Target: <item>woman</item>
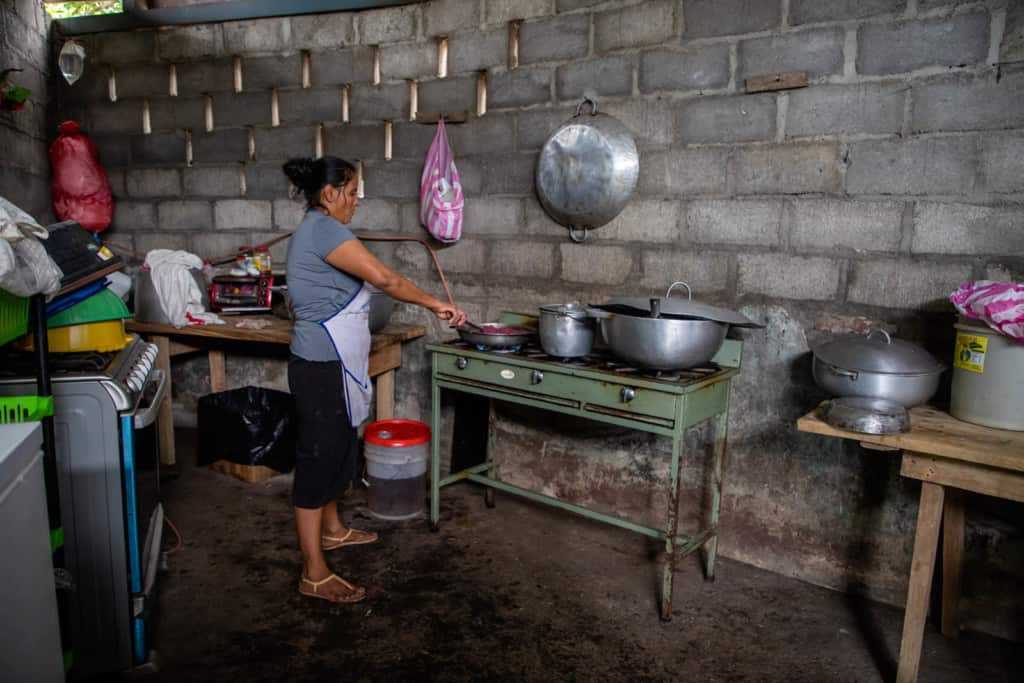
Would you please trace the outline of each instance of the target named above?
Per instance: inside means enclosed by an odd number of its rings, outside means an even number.
[[[283,167],[284,173],[305,198],[308,212],[291,239],[287,262],[288,286],[295,320],[288,371],[289,385],[297,406],[299,434],[292,498],[304,568],[298,591],[302,594],[335,602],[357,602],[365,598],[365,590],[332,573],[325,562],[324,551],[353,545],[376,542],[376,533],[346,527],[338,515],[337,498],[356,477],[357,427],[368,417],[371,388],[367,370],[370,342],[367,315],[369,300],[366,282],[398,300],[423,306],[455,326],[466,320],[463,311],[434,298],[378,261],[346,227],[358,205],[356,169],[349,163],[336,157],[290,159]]]

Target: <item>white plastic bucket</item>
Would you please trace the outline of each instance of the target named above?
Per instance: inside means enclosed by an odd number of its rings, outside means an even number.
[[[1024,345],[986,326],[967,322],[962,319],[955,326],[957,330],[950,408],[951,415],[964,421],[1000,429],[1024,431],[1024,362]]]

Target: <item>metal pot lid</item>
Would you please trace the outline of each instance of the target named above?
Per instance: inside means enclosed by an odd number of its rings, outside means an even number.
[[[576,319],[581,319],[589,317],[586,308],[582,303],[576,302],[561,304],[546,304],[539,307],[542,312],[552,313],[559,316],[570,317]]]
[[[765,326],[755,322],[739,312],[724,308],[693,301],[691,289],[686,282],[675,282],[668,289],[665,296],[659,300],[661,314],[676,317],[694,318],[720,322],[739,327],[756,328],[761,328]],[[650,315],[652,297],[645,298],[639,297],[617,297],[610,300],[609,304],[628,307],[637,310],[638,315]],[[673,289],[678,286],[685,287],[688,295],[687,299],[671,296]]]
[[[829,364],[842,369],[871,372],[911,375],[927,374],[943,371],[946,367],[919,345],[904,340],[894,339],[884,330],[875,330],[865,336],[856,335],[839,338],[812,349],[815,357]]]

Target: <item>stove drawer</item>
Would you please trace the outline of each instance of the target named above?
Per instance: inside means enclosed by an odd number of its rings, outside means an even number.
[[[542,401],[547,400],[582,411],[627,417],[646,416],[670,427],[675,417],[677,401],[683,399],[680,395],[632,385],[624,378],[620,381],[610,377],[607,382],[546,369],[537,370],[504,363],[474,358],[436,354],[436,374],[441,379]]]

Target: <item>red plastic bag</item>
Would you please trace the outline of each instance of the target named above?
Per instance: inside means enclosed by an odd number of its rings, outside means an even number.
[[[50,159],[53,173],[52,190],[52,199],[55,212],[59,219],[76,221],[88,230],[97,233],[103,231],[110,225],[113,211],[113,199],[108,178],[99,163],[95,144],[80,131],[80,125],[74,121],[65,121],[59,125],[60,135],[50,148]]]

